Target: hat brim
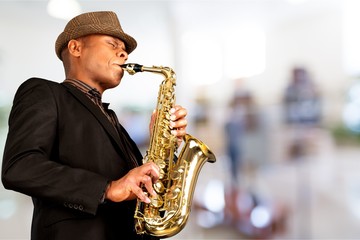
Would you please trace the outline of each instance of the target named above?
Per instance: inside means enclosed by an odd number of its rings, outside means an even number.
[[[61,52],[67,45],[70,40],[89,35],[96,34],[102,34],[111,36],[117,38],[121,40],[125,43],[127,53],[129,54],[137,47],[137,43],[135,39],[129,35],[123,32],[122,29],[118,28],[109,27],[108,25],[102,25],[96,24],[98,25],[87,25],[76,28],[76,30],[69,32],[63,31],[58,37],[55,44],[56,48],[56,53],[61,61]]]

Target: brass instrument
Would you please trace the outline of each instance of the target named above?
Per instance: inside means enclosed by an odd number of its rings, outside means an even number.
[[[157,115],[150,139],[150,144],[143,160],[144,163],[151,161],[156,163],[160,168],[160,179],[152,185],[157,193],[157,197],[153,197],[146,193],[150,198],[151,202],[148,204],[137,200],[137,205],[134,217],[135,219],[135,227],[138,234],[147,234],[163,238],[170,237],[178,233],[184,228],[190,213],[192,200],[196,182],[200,171],[205,162],[216,162],[215,156],[205,144],[199,140],[188,134],[184,136],[183,146],[178,158],[175,157],[175,153],[178,149],[177,138],[171,134],[170,119],[170,110],[175,104],[175,90],[176,80],[175,73],[171,68],[159,66],[147,67],[137,64],[125,64],[121,67],[132,75],[138,72],[150,72],[163,75],[165,79],[161,83],[158,95],[157,108],[156,106]]]

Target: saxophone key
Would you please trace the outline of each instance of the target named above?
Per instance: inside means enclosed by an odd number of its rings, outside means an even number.
[[[181,193],[181,189],[180,188],[175,186],[171,186],[171,187],[167,193],[166,198],[172,200],[177,199],[180,193]]]
[[[170,172],[170,178],[173,180],[179,180],[183,174],[184,172],[184,166],[179,166],[181,167],[175,168]]]
[[[154,183],[153,187],[157,193],[163,193],[165,189],[165,188],[162,182],[160,181],[158,181]]]
[[[150,202],[151,200],[150,204],[152,205],[152,207],[156,208],[160,208],[163,204],[164,202],[161,196],[159,195],[154,196],[150,197]]]

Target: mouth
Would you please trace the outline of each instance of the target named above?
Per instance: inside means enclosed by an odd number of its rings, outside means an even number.
[[[121,65],[123,64],[115,63],[113,64],[116,69],[121,69],[123,72],[123,69]]]

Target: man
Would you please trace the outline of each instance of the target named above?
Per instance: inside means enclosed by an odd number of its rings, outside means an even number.
[[[9,119],[9,131],[4,153],[2,172],[2,180],[5,187],[31,196],[34,204],[31,239],[50,240],[56,239],[71,240],[147,239],[151,236],[137,235],[134,230],[134,211],[136,199],[149,203],[149,199],[140,187],[143,183],[150,195],[156,195],[151,184],[159,178],[159,168],[153,163],[141,164],[142,157],[138,148],[118,121],[113,111],[108,108],[108,104],[101,104],[101,96],[104,90],[118,86],[124,73],[120,66],[126,62],[128,56],[137,46],[136,41],[123,31],[115,12],[92,12],[80,15],[70,20],[56,42],[56,55],[63,61],[66,79],[61,84],[38,78],[31,78],[20,86],[15,96]],[[179,138],[185,135],[187,110],[177,105],[172,111],[171,122],[173,133]]]

